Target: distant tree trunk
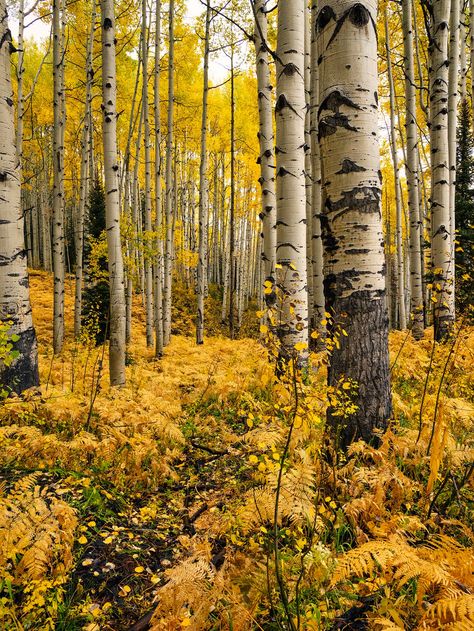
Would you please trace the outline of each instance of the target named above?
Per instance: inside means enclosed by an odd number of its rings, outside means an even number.
[[[210,27],[211,13],[210,0],[206,0],[205,34],[204,51],[203,90],[201,131],[200,183],[199,188],[199,255],[197,273],[197,307],[196,330],[196,344],[204,344],[204,312],[207,281],[208,259],[208,221],[209,187],[207,174],[208,164],[207,142],[208,110],[208,77],[210,38]]]
[[[308,308],[306,242],[306,193],[305,170],[305,117],[306,109],[304,75],[304,44],[305,0],[280,0],[278,16],[277,57],[276,134],[277,236],[277,264],[282,267],[278,271],[278,285],[282,291],[281,319],[277,331],[281,344],[281,360],[295,355],[295,346],[308,343]],[[305,364],[308,351],[298,346],[299,363]]]
[[[8,334],[16,336],[13,346],[19,354],[8,367],[0,361],[0,383],[11,388],[12,392],[20,393],[28,388],[39,385],[37,348],[35,331],[33,325],[29,294],[29,285],[24,237],[24,221],[21,206],[21,188],[19,163],[15,142],[14,104],[11,80],[10,52],[11,34],[8,28],[6,4],[4,0],[0,0],[0,223],[1,227],[0,238],[0,320],[13,323]]]
[[[103,139],[106,212],[106,225],[110,299],[110,320],[109,324],[110,336],[109,361],[110,379],[111,386],[120,386],[125,384],[125,353],[126,343],[125,339],[126,319],[123,260],[121,247],[120,224],[120,205],[118,185],[117,143],[116,124],[117,120],[116,103],[116,69],[115,46],[115,21],[113,0],[101,0],[102,28],[102,45]]]
[[[398,322],[400,330],[405,330],[407,325],[405,307],[404,267],[403,244],[402,206],[399,167],[396,138],[395,109],[395,89],[392,70],[389,27],[387,7],[385,9],[385,30],[387,65],[387,70],[389,82],[390,110],[390,142],[394,175],[394,182],[396,206],[396,240],[397,262],[397,300]]]
[[[376,0],[366,0],[363,4],[348,0],[329,0],[319,13],[317,20],[318,51],[320,60],[320,89],[319,132],[322,162],[323,208],[322,224],[325,249],[325,289],[327,310],[331,313],[330,332],[338,341],[331,354],[328,375],[329,386],[335,389],[328,410],[328,420],[338,443],[343,447],[358,439],[372,442],[376,430],[385,430],[392,411],[391,405],[384,249],[380,207],[381,193],[378,127]],[[338,407],[346,383],[347,391],[357,409],[345,418]],[[339,327],[346,331],[347,337],[339,332]]]
[[[323,257],[324,253],[321,230],[321,160],[318,133],[319,85],[319,70],[316,31],[316,25],[318,6],[316,2],[312,6],[311,51],[311,105],[310,109],[311,117],[310,129],[311,137],[312,173],[312,208],[311,231],[312,235],[311,244],[312,249],[313,297],[313,327],[321,338],[324,333],[325,327],[321,324],[325,317],[325,311]]]
[[[174,0],[170,0],[169,5],[169,48],[168,71],[168,105],[166,161],[166,234],[164,269],[164,303],[163,326],[163,338],[165,346],[169,344],[171,333],[172,276],[173,272],[173,250],[174,246],[173,239],[173,171],[172,167],[173,149],[174,99]]]
[[[467,95],[467,76],[468,72],[467,63],[467,46],[468,48],[466,33],[467,7],[467,1],[462,3],[460,19],[460,54],[459,69],[460,73],[459,84],[459,95],[461,102],[465,100]]]
[[[63,130],[65,123],[63,116],[64,112],[63,106],[64,90],[63,78],[64,52],[62,46],[61,9],[61,0],[53,0],[53,115],[54,119],[53,126],[53,237],[52,241],[54,286],[53,321],[53,349],[55,354],[60,353],[63,347],[64,337],[64,295],[65,289],[64,228],[64,159]]]
[[[406,108],[405,119],[407,152],[406,167],[406,173],[408,196],[409,220],[410,283],[412,330],[413,337],[417,340],[423,338],[424,317],[422,271],[421,256],[421,239],[423,231],[423,226],[420,216],[421,211],[419,201],[418,154],[417,155],[418,135],[416,116],[416,91],[414,65],[413,36],[412,23],[412,0],[402,0],[402,23],[404,43],[405,100]]]
[[[92,57],[95,28],[96,10],[96,1],[92,0],[91,7],[91,26],[86,48],[86,84],[85,107],[84,123],[81,142],[81,157],[80,196],[76,227],[75,245],[76,249],[75,284],[74,329],[75,338],[80,337],[81,327],[83,272],[84,228],[85,213],[91,183],[89,166],[90,154],[90,137],[93,133],[92,126],[92,117],[91,113],[92,101],[93,61]]]
[[[304,52],[305,56],[304,67],[305,99],[306,103],[305,122],[305,176],[306,198],[306,250],[307,272],[308,316],[308,326],[313,330],[315,325],[313,309],[314,299],[313,274],[312,239],[312,184],[313,180],[312,171],[311,136],[311,94],[312,90],[311,73],[311,14],[308,2],[305,3],[304,26]]]
[[[153,346],[153,282],[152,259],[149,249],[151,245],[150,240],[151,230],[152,232],[151,207],[151,137],[149,119],[148,82],[148,40],[147,17],[147,0],[142,0],[142,33],[141,37],[142,51],[142,67],[143,71],[142,80],[142,101],[144,128],[145,187],[144,228],[146,235],[145,242],[146,246],[146,250],[144,254],[145,274],[145,302],[146,324],[146,341],[149,348]]]
[[[155,352],[155,356],[159,358],[163,355],[163,252],[162,223],[162,192],[161,188],[162,182],[161,171],[162,167],[161,152],[161,124],[160,101],[160,71],[161,19],[161,0],[156,0],[155,17],[155,57],[154,80],[154,114],[155,136],[155,228],[157,235],[157,253],[155,279],[155,337],[156,341]]]
[[[430,107],[431,187],[431,240],[433,283],[434,290],[433,297],[436,301],[433,308],[435,339],[439,341],[448,336],[454,321],[454,265],[452,253],[450,215],[448,110],[448,90],[449,60],[448,51],[450,4],[449,0],[437,0],[431,3],[432,16],[429,51],[430,55]]]
[[[232,340],[235,336],[234,303],[235,305],[235,201],[236,193],[235,170],[235,84],[234,61],[234,44],[232,40],[231,49],[231,125],[230,132],[231,136],[230,141],[230,171],[231,183],[229,225],[229,335]]]
[[[272,100],[273,88],[271,83],[267,37],[268,24],[265,10],[267,2],[266,0],[256,0],[255,5],[256,24],[255,35],[256,61],[259,114],[259,130],[258,134],[260,150],[259,160],[260,166],[261,202],[262,208],[261,212],[263,244],[262,249],[262,259],[264,268],[265,280],[275,283],[276,231],[276,208],[275,185],[275,161]]]

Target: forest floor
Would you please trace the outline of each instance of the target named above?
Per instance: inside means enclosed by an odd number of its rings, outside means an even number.
[[[232,341],[220,335],[207,338],[204,346],[196,347],[193,336],[175,335],[163,358],[157,361],[145,344],[143,311],[136,304],[126,388],[109,390],[106,350],[72,340],[73,282],[66,293],[66,346],[59,358],[51,355],[52,278],[38,271],[31,274],[32,304],[40,351],[41,393],[5,401],[0,408],[0,534],[6,543],[0,551],[0,624],[2,629],[54,629],[62,631],[217,629],[308,629],[343,628],[403,629],[474,628],[473,536],[470,528],[474,514],[473,454],[474,400],[474,329],[464,327],[450,346],[434,347],[429,337],[416,343],[405,333],[393,332],[390,342],[396,420],[380,450],[355,448],[351,458],[339,462],[321,456],[325,396],[325,366],[319,368],[293,411],[292,383],[275,383],[267,354],[255,338]],[[274,521],[275,489],[279,488],[279,516]],[[176,319],[188,324],[193,314],[178,313]],[[384,552],[373,548],[382,540]],[[275,540],[280,548],[275,563]]]

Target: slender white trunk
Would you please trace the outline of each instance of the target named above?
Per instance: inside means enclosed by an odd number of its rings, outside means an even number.
[[[262,258],[264,269],[265,279],[273,283],[275,279],[276,231],[275,164],[274,136],[273,127],[273,109],[272,102],[273,88],[270,75],[268,45],[267,38],[268,25],[265,11],[268,0],[256,0],[255,5],[256,24],[255,35],[256,63],[259,115],[259,139],[260,153],[259,157],[260,169],[261,200],[262,208],[261,212],[263,245],[262,250]]]
[[[64,340],[64,280],[65,276],[64,243],[64,162],[63,128],[65,123],[63,116],[63,78],[64,52],[62,48],[61,21],[61,0],[53,0],[53,116],[54,120],[53,125],[53,237],[52,241],[54,286],[53,321],[53,349],[55,354],[60,353],[62,349]]]
[[[312,269],[313,277],[312,281],[313,291],[313,327],[322,337],[325,329],[321,323],[324,319],[325,315],[323,247],[321,228],[321,160],[318,133],[319,85],[319,70],[316,31],[317,3],[315,2],[312,7],[311,50],[311,105],[310,109],[311,117],[310,131],[311,135],[312,177],[312,199],[311,204],[312,210],[311,227]]]
[[[402,0],[402,20],[404,43],[405,100],[406,108],[405,117],[407,153],[406,164],[406,175],[408,195],[409,221],[410,282],[412,333],[415,339],[423,338],[424,320],[422,272],[421,257],[421,239],[423,235],[423,226],[420,217],[418,163],[417,147],[418,143],[418,133],[416,117],[416,91],[414,65],[413,34],[412,25],[412,0]]]
[[[160,101],[160,57],[161,35],[161,0],[157,0],[155,10],[155,57],[154,80],[154,113],[155,135],[155,228],[157,235],[157,253],[155,279],[155,337],[156,341],[155,352],[155,357],[161,357],[163,353],[163,284],[162,280],[163,272],[163,249],[162,226],[162,182],[161,171],[162,167],[161,152],[161,124]]]
[[[120,204],[118,186],[117,142],[116,125],[117,121],[116,102],[116,68],[115,45],[115,21],[113,0],[101,0],[102,28],[102,45],[103,137],[106,213],[106,225],[109,277],[110,305],[109,325],[110,335],[109,362],[110,380],[111,386],[122,386],[125,382],[125,342],[126,316],[124,284],[124,275],[120,229]]]
[[[5,0],[0,0],[0,226],[0,321],[12,322],[9,334],[17,336],[13,344],[14,348],[19,354],[8,367],[0,361],[0,383],[15,392],[20,393],[25,389],[39,385],[37,349],[35,331],[33,325],[29,294],[29,285],[24,237],[24,221],[21,209],[20,190],[20,174],[19,161],[15,144],[14,102],[11,81],[10,51],[11,35],[8,26]]]
[[[430,131],[431,163],[431,241],[433,280],[434,320],[435,338],[440,341],[448,334],[454,321],[454,266],[452,252],[452,238],[450,221],[448,109],[448,92],[449,62],[448,50],[450,5],[449,0],[436,0],[432,5],[432,20],[430,38],[430,116],[431,120]]]
[[[396,208],[396,240],[397,262],[397,298],[398,322],[400,330],[405,330],[407,325],[405,307],[404,267],[403,246],[402,211],[402,206],[399,167],[396,138],[395,109],[395,89],[392,70],[390,40],[387,8],[385,8],[385,31],[387,63],[387,68],[389,83],[390,109],[390,142],[394,175],[394,181]]]
[[[281,315],[278,331],[283,358],[294,355],[296,344],[299,349],[299,361],[304,364],[307,352],[301,347],[308,342],[308,309],[306,241],[305,125],[306,107],[304,77],[304,48],[305,0],[280,0],[278,13],[277,64],[276,137],[277,235],[277,263],[280,267],[277,277],[282,294]]]
[[[152,229],[151,210],[151,137],[149,119],[148,78],[148,40],[147,17],[147,0],[142,0],[142,32],[141,36],[142,52],[142,101],[144,128],[145,184],[144,199],[145,203],[144,214],[144,223],[146,251],[144,255],[145,275],[145,302],[146,324],[146,339],[148,348],[153,346],[153,283],[152,258],[148,250],[150,246],[150,237]]]
[[[174,0],[170,0],[169,5],[169,48],[168,71],[168,104],[166,162],[166,243],[165,249],[164,274],[163,341],[165,346],[169,344],[171,333],[172,276],[173,272],[173,222],[173,171],[172,167],[173,147],[174,101]]]
[[[459,93],[458,89],[460,65],[460,20],[461,0],[451,0],[450,23],[449,64],[449,75],[448,84],[449,88],[448,105],[448,132],[449,154],[449,200],[450,228],[452,252],[452,261],[454,266],[455,250],[455,209],[457,146],[457,130],[458,108]],[[455,291],[454,285],[455,279],[455,275],[453,275],[453,295]]]
[[[210,36],[210,29],[211,11],[210,0],[207,0],[206,6],[205,29],[204,56],[203,81],[202,117],[201,126],[201,146],[200,169],[199,202],[199,253],[197,273],[197,307],[196,330],[196,344],[204,344],[204,312],[207,281],[208,253],[208,222],[209,188],[207,173],[208,165],[207,142],[208,94],[209,90],[208,81]],[[192,228],[194,233],[194,220]]]
[[[360,438],[367,441],[376,440],[373,431],[386,429],[391,413],[391,408],[384,244],[380,206],[381,198],[380,164],[378,136],[378,106],[377,35],[376,30],[377,0],[366,0],[363,4],[348,0],[329,0],[319,13],[316,24],[320,65],[319,135],[321,144],[323,203],[322,227],[325,250],[325,283],[326,305],[332,317],[329,330],[332,336],[337,335],[340,326],[346,331],[347,337],[340,334],[331,355],[328,376],[329,385],[338,392],[347,380],[355,384],[354,401],[358,409],[343,421],[334,403],[328,407],[328,418],[337,439],[343,446]]]

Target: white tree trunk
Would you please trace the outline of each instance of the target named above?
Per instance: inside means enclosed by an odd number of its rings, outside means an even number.
[[[196,344],[204,344],[204,318],[205,298],[207,283],[208,253],[208,228],[209,186],[207,173],[208,165],[207,139],[208,115],[208,97],[209,87],[208,83],[211,11],[210,0],[207,0],[206,6],[203,81],[203,89],[201,133],[200,179],[199,190],[199,253],[197,273],[197,306],[196,329]]]
[[[311,136],[312,178],[312,212],[311,225],[312,269],[313,277],[312,281],[313,291],[313,326],[321,338],[324,333],[325,327],[321,324],[325,317],[324,278],[324,262],[323,258],[324,254],[321,230],[321,160],[318,133],[319,85],[319,69],[316,33],[317,3],[315,2],[312,8],[311,49],[311,122],[310,126]]]
[[[28,388],[39,385],[37,349],[35,331],[33,325],[29,294],[29,285],[24,237],[24,221],[21,209],[20,192],[20,176],[19,161],[15,144],[14,102],[11,81],[10,51],[11,35],[8,26],[5,0],[0,0],[0,227],[0,321],[12,322],[9,333],[18,337],[14,344],[14,349],[20,353],[9,367],[0,363],[0,383],[18,393]]]
[[[421,241],[423,226],[420,218],[419,193],[418,160],[417,146],[418,142],[418,133],[416,117],[416,91],[414,65],[413,34],[412,25],[412,0],[402,0],[402,22],[404,42],[405,101],[406,108],[405,119],[407,152],[406,167],[406,175],[408,195],[409,221],[410,282],[412,333],[415,339],[423,338],[424,320],[422,271],[421,258]]]
[[[256,0],[255,5],[256,25],[255,36],[257,85],[258,91],[259,119],[259,139],[260,153],[259,157],[260,169],[261,200],[262,208],[261,212],[263,245],[262,250],[262,260],[264,268],[265,279],[273,283],[275,279],[276,233],[275,163],[274,135],[273,126],[273,107],[272,102],[273,88],[270,75],[268,45],[267,38],[268,25],[265,11],[268,0]]]
[[[102,45],[103,137],[106,214],[106,225],[109,277],[110,303],[110,318],[109,323],[110,337],[109,360],[110,380],[111,386],[120,386],[125,384],[125,353],[126,343],[125,339],[126,317],[123,264],[120,229],[120,205],[118,185],[117,143],[116,124],[117,120],[116,103],[116,68],[115,45],[115,21],[113,0],[101,0],[102,28]]]
[[[65,272],[64,247],[64,159],[63,130],[65,123],[63,116],[63,106],[64,92],[63,78],[64,52],[62,46],[61,13],[61,0],[53,0],[53,116],[54,120],[53,125],[53,237],[52,241],[54,286],[53,321],[53,349],[55,354],[60,353],[62,349],[64,340],[64,296],[65,288],[64,284]]]
[[[320,10],[317,20],[318,51],[320,62],[320,89],[319,130],[322,164],[323,210],[322,222],[325,251],[325,288],[327,309],[332,315],[329,332],[336,336],[340,325],[347,333],[347,337],[340,334],[330,359],[328,382],[338,393],[343,382],[349,380],[355,384],[354,400],[358,409],[343,421],[332,404],[328,410],[328,418],[338,441],[344,446],[356,439],[373,440],[375,429],[386,429],[391,413],[384,247],[381,214],[381,186],[378,132],[378,108],[377,35],[376,30],[377,0],[366,0],[363,4],[348,0],[331,0]]]
[[[163,353],[163,251],[162,224],[162,182],[161,171],[162,167],[161,152],[161,123],[160,100],[160,75],[161,71],[160,64],[161,26],[161,0],[157,0],[155,10],[155,57],[154,80],[154,110],[155,138],[155,228],[157,235],[157,253],[155,277],[155,338],[156,342],[155,351],[155,356],[159,358]]]
[[[174,0],[170,0],[169,5],[169,47],[168,70],[168,105],[166,161],[166,240],[165,249],[164,272],[163,341],[165,346],[169,344],[171,333],[171,319],[172,287],[174,238],[173,223],[173,171],[172,167],[173,147],[174,101]]]
[[[306,109],[304,75],[304,46],[305,0],[280,0],[278,15],[277,58],[276,143],[277,231],[277,264],[282,267],[277,272],[277,281],[282,293],[281,316],[277,331],[281,344],[282,358],[294,356],[296,345],[308,344],[308,303],[307,280],[306,239],[305,133],[305,121]],[[306,350],[299,350],[299,361],[304,364],[306,357]]]
[[[432,14],[430,54],[430,105],[431,187],[431,239],[433,282],[434,318],[435,338],[440,341],[448,334],[454,321],[454,268],[450,219],[449,162],[448,113],[448,90],[449,60],[448,51],[450,4],[449,0],[436,0],[432,5]]]
[[[402,207],[399,166],[396,138],[395,109],[395,89],[392,70],[390,40],[387,8],[385,8],[385,31],[387,63],[387,68],[389,83],[390,111],[390,142],[394,175],[395,198],[396,204],[396,240],[397,262],[397,297],[398,325],[401,330],[405,330],[407,325],[405,307],[404,265],[403,246]]]
[[[455,203],[456,183],[457,141],[457,128],[458,110],[459,90],[458,90],[460,66],[460,22],[461,0],[451,0],[450,19],[449,66],[449,74],[448,85],[449,89],[448,104],[448,132],[449,154],[449,200],[450,228],[452,252],[452,260],[454,266],[455,254]],[[455,273],[453,276],[453,295],[455,291]]]

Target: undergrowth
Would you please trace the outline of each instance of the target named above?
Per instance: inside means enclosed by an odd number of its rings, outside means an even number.
[[[378,449],[357,442],[345,456],[334,452],[323,436],[326,399],[324,352],[312,357],[315,370],[309,383],[297,374],[276,381],[263,348],[254,338],[232,341],[214,335],[201,348],[177,334],[160,363],[145,346],[143,313],[137,301],[126,389],[110,391],[104,368],[108,356],[85,337],[79,344],[69,339],[62,356],[52,357],[50,349],[51,278],[39,272],[32,276],[32,299],[41,355],[41,392],[4,400],[0,412],[0,624],[2,629],[127,630],[136,622],[155,631],[280,629],[469,630],[474,628],[473,523],[474,511],[473,388],[474,330],[463,327],[451,344],[434,346],[428,334],[420,343],[397,331],[390,337],[395,418]],[[192,331],[192,301],[183,294],[178,300],[177,333]],[[65,302],[71,330],[72,285]]]

